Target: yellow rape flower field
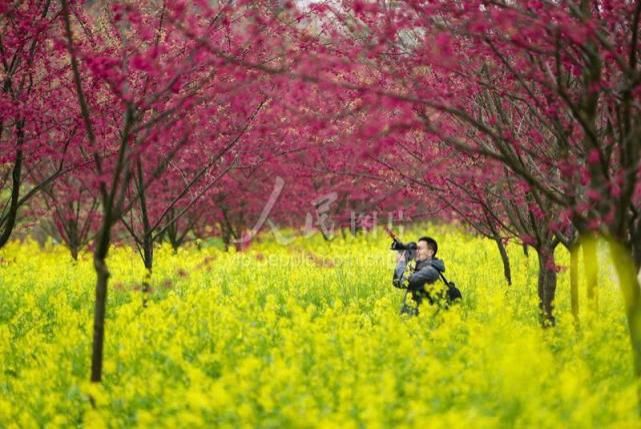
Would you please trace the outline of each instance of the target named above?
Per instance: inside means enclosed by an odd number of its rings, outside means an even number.
[[[459,285],[465,302],[445,312],[424,306],[419,317],[398,316],[402,292],[390,285],[395,257],[383,232],[325,242],[319,234],[283,247],[267,236],[243,253],[225,252],[206,243],[188,245],[175,254],[170,247],[157,248],[150,303],[143,308],[140,284],[145,272],[135,251],[127,247],[111,248],[103,384],[89,384],[95,276],[89,252],[74,264],[63,246],[49,245],[42,249],[35,242],[11,243],[0,251],[0,427],[325,427],[332,428],[423,427],[442,428],[473,427],[639,427],[630,348],[620,293],[606,252],[601,252],[598,311],[591,311],[585,301],[585,287],[581,278],[581,327],[576,331],[570,312],[568,269],[560,272],[556,303],[557,327],[543,330],[538,323],[536,288],[538,263],[533,250],[527,258],[519,245],[508,246],[513,272],[513,286],[507,287],[495,242],[471,236],[452,227],[429,227],[430,234],[438,240],[447,275]],[[569,265],[567,252],[558,247],[557,264]],[[403,231],[403,237],[422,236],[426,228]]]

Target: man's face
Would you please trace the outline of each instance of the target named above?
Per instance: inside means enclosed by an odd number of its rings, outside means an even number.
[[[419,241],[417,245],[417,250],[416,259],[417,261],[421,261],[431,259],[433,255],[433,251],[429,248],[426,241]]]

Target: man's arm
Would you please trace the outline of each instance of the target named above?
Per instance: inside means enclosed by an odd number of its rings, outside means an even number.
[[[394,287],[399,288],[403,288],[403,277],[407,264],[404,254],[399,254],[397,261],[397,265],[394,271],[393,278],[392,282]]]
[[[417,289],[423,286],[425,283],[430,284],[438,280],[439,276],[439,271],[430,264],[429,264],[412,274],[409,279],[409,289]]]

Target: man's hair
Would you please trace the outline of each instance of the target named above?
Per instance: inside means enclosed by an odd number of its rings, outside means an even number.
[[[433,250],[433,256],[437,256],[436,255],[438,249],[438,245],[437,242],[433,238],[425,236],[424,236],[418,239],[418,241],[425,241],[430,249]]]

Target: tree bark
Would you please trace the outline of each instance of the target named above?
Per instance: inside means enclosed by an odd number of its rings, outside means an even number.
[[[557,275],[554,266],[554,247],[550,246],[545,246],[536,249],[539,263],[538,284],[538,289],[540,316],[540,321],[543,327],[555,326],[555,319],[553,313],[553,304],[555,296],[557,281]]]
[[[573,316],[576,324],[578,326],[580,321],[579,316],[579,305],[578,282],[578,266],[579,252],[580,246],[578,240],[576,243],[569,247],[570,257],[570,288],[571,310]]]
[[[71,255],[73,260],[76,261],[78,260],[79,250],[79,246],[72,245],[70,248]]]
[[[167,237],[172,247],[174,254],[177,253],[178,249],[181,244],[178,233],[177,220],[173,220],[168,226],[166,230]],[[168,213],[172,219],[174,217],[174,213],[173,209]]]
[[[107,253],[110,244],[111,222],[110,216],[105,216],[94,255],[94,266],[97,276],[95,300],[92,355],[91,382],[100,382],[102,373],[104,334],[104,326],[106,310],[108,281],[110,274],[106,262]]]
[[[144,184],[144,175],[143,171],[142,160],[138,158],[136,165],[138,184],[138,192],[140,203],[141,214],[143,229],[142,249],[143,251],[143,261],[146,271],[142,284],[143,302],[142,300],[143,307],[146,307],[148,302],[148,297],[151,287],[151,278],[153,263],[153,230],[150,223],[148,211],[146,203],[146,192]]]
[[[507,253],[506,249],[501,239],[495,237],[494,240],[497,244],[503,265],[504,271],[504,275],[507,282],[508,286],[512,286],[511,271],[509,257]]]
[[[149,235],[145,235],[143,243],[143,256],[144,264],[146,272],[144,276],[142,284],[143,302],[143,307],[147,307],[149,295],[151,291],[151,283],[153,264],[153,241]]]
[[[584,272],[586,280],[587,297],[589,306],[594,312],[598,312],[598,298],[597,281],[598,271],[597,242],[596,237],[593,233],[589,233],[584,236],[581,245],[583,252],[583,256]]]
[[[68,234],[69,247],[73,260],[77,261],[82,239],[81,240],[80,233],[78,226],[79,217],[78,219],[77,215],[74,219],[67,221],[67,228]]]
[[[614,260],[615,269],[619,278],[621,289],[623,294],[625,309],[628,325],[633,357],[633,364],[634,372],[637,383],[637,392],[638,410],[641,414],[641,375],[641,293],[639,287],[638,273],[641,266],[637,258],[633,257],[633,250],[614,241],[610,241],[609,246],[611,254]]]
[[[2,226],[2,230],[0,233],[0,249],[8,242],[15,226],[19,204],[19,198],[22,176],[22,170],[23,154],[22,149],[24,141],[24,120],[19,120],[16,126],[16,131],[17,145],[16,156],[12,173],[12,184],[9,208],[7,214],[0,219],[0,226]]]

